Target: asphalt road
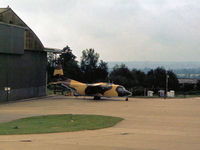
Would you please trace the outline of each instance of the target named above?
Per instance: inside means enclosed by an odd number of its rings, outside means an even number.
[[[152,99],[130,98],[128,102],[124,101],[124,99],[114,99],[95,101],[90,98],[77,98],[60,96],[58,97],[52,97],[35,100],[20,102],[5,104],[0,104],[0,122],[4,122],[23,117],[50,114],[94,114],[116,116],[124,118],[124,120],[113,127],[104,129],[87,131],[70,132],[47,134],[17,135],[0,135],[0,150],[61,150],[65,149],[74,150],[148,150],[200,150],[200,98],[182,99]]]

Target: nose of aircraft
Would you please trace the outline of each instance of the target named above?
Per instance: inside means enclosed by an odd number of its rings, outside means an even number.
[[[117,89],[118,95],[123,97],[124,96],[131,96],[133,94],[131,92],[127,90],[123,87],[119,86]]]
[[[133,94],[129,91],[127,90],[126,89],[124,93],[126,94],[123,96],[131,96]]]

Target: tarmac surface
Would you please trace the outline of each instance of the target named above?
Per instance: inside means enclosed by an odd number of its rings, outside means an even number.
[[[42,98],[41,99],[4,104],[0,104],[0,122],[6,122],[11,120],[29,116],[52,114],[94,114],[114,116],[118,116],[125,119],[113,127],[97,130],[89,130],[73,132],[69,132],[45,134],[17,135],[0,135],[0,150],[62,150],[66,149],[73,150],[147,150],[200,150],[200,98],[174,99],[165,99],[167,100],[156,98],[152,99],[148,98],[147,99],[139,98],[129,98],[128,102],[124,101],[124,98],[97,100],[92,100],[92,98],[77,98],[71,97],[58,96],[54,97]]]

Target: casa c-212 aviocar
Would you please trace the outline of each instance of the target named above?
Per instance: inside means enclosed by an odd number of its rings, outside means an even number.
[[[88,84],[77,81],[70,79],[69,79],[62,81],[52,82],[51,85],[59,85],[68,89],[72,91],[75,96],[93,96],[94,98],[94,100],[98,100],[102,97],[126,97],[126,101],[128,101],[128,97],[132,95],[132,93],[124,88],[123,86],[115,84],[107,83],[99,82],[101,83]]]

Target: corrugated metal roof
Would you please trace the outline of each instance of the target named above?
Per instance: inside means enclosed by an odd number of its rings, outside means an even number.
[[[0,24],[8,26],[19,27],[17,28],[29,29],[28,27],[24,27],[12,24],[8,24],[0,21]]]
[[[7,24],[9,23],[15,25],[19,26],[26,27],[27,31],[27,32],[25,33],[30,32],[31,36],[28,36],[32,38],[31,40],[26,40],[27,42],[25,45],[25,49],[28,50],[34,50],[43,51],[44,49],[44,47],[42,43],[38,37],[32,30],[32,29],[28,27],[20,17],[8,6],[7,8],[0,8],[2,17],[1,22],[3,22]],[[34,44],[29,44],[32,42],[32,43]],[[29,35],[29,34],[30,33],[26,34]],[[31,41],[30,43],[29,41],[30,41]],[[5,14],[7,15],[4,15]]]
[[[62,53],[61,49],[53,48],[49,48],[45,47],[44,50],[44,51],[53,53],[60,54]]]
[[[1,13],[8,10],[10,8],[0,8],[0,13]]]

